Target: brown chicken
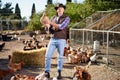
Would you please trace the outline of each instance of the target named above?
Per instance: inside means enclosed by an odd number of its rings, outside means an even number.
[[[87,72],[87,68],[86,67],[82,68],[77,66],[73,68],[76,70],[73,76],[74,79],[76,76],[77,80],[91,80],[91,75]]]
[[[82,53],[82,57],[81,62],[83,63],[87,63],[89,61],[89,57],[87,57],[87,52],[82,52],[81,55]]]
[[[68,54],[72,53],[71,52],[70,49],[70,47],[67,48],[66,46],[64,49],[64,56],[68,58]]]
[[[44,11],[43,14],[41,18],[40,19],[40,23],[44,26],[46,26],[47,22],[48,24],[49,19]]]
[[[0,69],[0,80],[2,80],[8,75],[14,72],[16,71],[12,69],[5,70],[3,69]]]
[[[14,63],[10,62],[8,65],[8,67],[13,69],[17,71],[17,70],[21,70],[22,66],[25,64],[22,60],[20,63]]]

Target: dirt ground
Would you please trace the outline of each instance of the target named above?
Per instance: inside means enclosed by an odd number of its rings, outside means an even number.
[[[120,80],[120,73],[119,71],[115,71],[115,70],[109,67],[108,68],[104,62],[102,62],[98,61],[97,64],[93,64],[88,68],[88,72],[91,74],[92,78],[92,80]],[[4,42],[6,43],[4,48],[1,52],[0,50],[0,69],[5,69],[9,68],[7,67],[8,61],[8,55],[11,55],[14,50],[23,49],[24,43],[23,45],[22,40],[18,41],[20,40],[13,40],[12,41],[8,41]],[[63,78],[62,80],[72,80],[72,76],[73,76],[75,69],[74,71],[74,66],[77,66],[75,65],[83,67],[87,64],[70,64],[66,58],[65,60],[65,64],[64,62],[62,74]],[[18,71],[14,73],[7,76],[4,80],[9,80],[10,77],[18,73],[29,75],[37,76],[38,75],[43,72],[44,72],[44,68],[36,67],[23,67],[21,71]],[[51,78],[50,80],[52,80],[52,78],[57,76],[57,52],[54,53],[56,54],[54,54],[52,59],[51,70],[50,72]],[[20,35],[21,39],[30,39],[32,38],[27,35],[21,35],[21,37]],[[42,43],[43,45],[44,43],[47,44],[49,40],[46,40],[42,42],[40,38],[41,35],[36,36],[38,37],[38,41],[39,39]],[[0,42],[2,42],[1,40]]]

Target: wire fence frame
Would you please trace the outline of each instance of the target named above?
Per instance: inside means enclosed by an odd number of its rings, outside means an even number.
[[[106,44],[107,42],[106,47],[106,52],[107,62],[106,62],[108,66],[108,63],[109,59],[108,61],[109,57],[108,59],[109,55],[108,57],[109,51],[109,41],[110,33],[115,33],[120,34],[120,32],[118,31],[113,31],[103,30],[99,30],[85,29],[80,29],[70,28],[70,35],[69,33],[70,39],[70,44],[73,44],[71,43],[72,37],[71,35],[73,34],[72,31],[76,31],[74,32],[78,31],[82,31],[82,38],[83,36],[82,41],[82,47],[84,47],[84,42],[85,44],[84,40],[85,42],[85,36],[84,38],[85,32],[84,34],[85,31],[94,32],[100,32],[108,34],[107,35],[106,39],[107,37]],[[78,32],[77,34],[79,34]]]
[[[17,19],[5,19],[7,20],[0,19],[0,30],[3,31],[3,29],[2,22],[6,22],[7,24],[7,26],[6,26],[8,30],[10,30],[9,25],[10,27],[10,22],[20,22],[23,27],[24,25],[24,21],[25,21],[27,20]]]

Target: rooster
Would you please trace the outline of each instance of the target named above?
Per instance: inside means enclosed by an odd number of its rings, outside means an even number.
[[[2,80],[8,75],[14,72],[16,71],[13,69],[3,70],[5,69],[0,69],[0,80]]]
[[[20,63],[14,63],[10,62],[8,65],[9,68],[12,68],[16,70],[17,72],[17,70],[21,70],[22,66],[25,64],[22,60]]]
[[[5,43],[4,41],[1,45],[0,43],[0,52],[2,50],[5,45]]]

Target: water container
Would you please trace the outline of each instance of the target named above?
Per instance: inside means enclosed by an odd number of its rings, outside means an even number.
[[[99,45],[100,45],[99,41],[95,40],[97,41],[94,41],[93,50],[96,51],[101,51],[99,49]]]

